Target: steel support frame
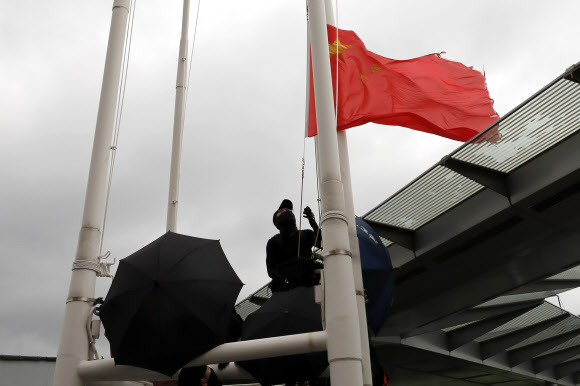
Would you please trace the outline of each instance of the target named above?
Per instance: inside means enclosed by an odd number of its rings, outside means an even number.
[[[580,359],[576,359],[571,361],[565,362],[554,367],[555,375],[558,380],[566,376],[574,374],[574,378],[576,378],[576,373],[580,372]]]
[[[540,292],[547,292],[554,291],[563,292],[575,288],[580,287],[580,280],[568,279],[563,280],[559,279],[546,279],[530,283],[524,285],[513,290],[508,292],[507,295],[513,295],[529,293]]]
[[[545,370],[555,366],[580,354],[580,346],[575,346],[570,348],[558,351],[553,353],[540,356],[536,357],[532,360],[532,365],[534,372],[538,373]]]
[[[465,310],[428,323],[418,327],[405,334],[405,336],[412,336],[419,335],[463,324],[485,319],[500,317],[508,313],[524,312],[540,305],[543,302],[534,300],[525,302],[511,303],[494,306],[482,307],[476,307]]]
[[[448,356],[454,360],[458,359],[476,365],[480,365],[493,368],[495,372],[502,371],[536,379],[537,380],[543,380],[550,384],[566,385],[570,386],[580,382],[572,382],[572,367],[561,369],[562,374],[554,376],[554,372],[546,372],[539,374],[530,371],[527,366],[510,367],[506,355],[498,355],[486,360],[480,356],[479,350],[464,350],[464,346],[458,350],[448,351],[444,331],[439,331],[409,338],[403,338],[395,336],[389,336],[373,338],[374,343],[377,351],[380,352],[381,348],[387,346],[392,349],[399,346],[404,347],[409,347],[421,350],[434,355]],[[420,355],[424,363],[427,360]],[[396,358],[396,352],[391,354]]]
[[[376,221],[365,219],[365,223],[366,222],[376,231],[378,235],[391,241],[411,251],[415,251],[415,241],[414,232],[411,230],[384,224]]]
[[[577,329],[546,339],[540,341],[508,352],[508,361],[512,367],[527,361],[579,335],[580,333],[580,329]],[[570,316],[568,317],[574,318],[574,316]]]
[[[464,345],[506,323],[522,315],[536,307],[537,306],[533,305],[491,317],[480,320],[454,330],[447,332],[448,346],[450,351],[458,348]]]
[[[508,174],[457,159],[448,156],[442,159],[441,164],[447,168],[500,194],[506,197],[510,197],[509,188],[507,181]]]
[[[572,241],[580,236],[580,226],[574,218],[567,218],[566,230],[551,228],[547,225],[519,217],[506,198],[492,191],[484,189],[467,200],[414,232],[414,240],[417,258],[405,264],[397,274],[403,276],[417,267],[427,267],[439,269],[444,276],[469,260],[476,275],[462,282],[447,280],[438,275],[420,276],[420,285],[415,278],[399,284],[399,293],[384,331],[389,334],[406,334],[424,323],[427,314],[432,321],[506,293],[514,288],[552,276],[580,263],[580,259],[574,251],[576,243]],[[580,181],[580,132],[510,174],[508,181],[513,202],[522,206],[532,206],[557,192]],[[501,264],[506,261],[521,268],[521,275],[515,276],[506,275],[506,269]],[[436,291],[430,287],[437,285],[438,295],[427,300],[416,291]],[[568,200],[564,206],[578,205],[577,201]],[[482,286],[480,283],[494,281],[494,286]],[[436,262],[442,256],[450,259]],[[470,293],[469,300],[461,294]],[[474,242],[479,237],[488,237]],[[497,229],[504,225],[505,230]],[[529,233],[531,228],[536,235]],[[514,237],[521,246],[514,242]]]
[[[521,342],[526,339],[535,335],[553,326],[570,317],[570,314],[565,313],[549,319],[520,329],[480,343],[481,355],[483,359],[487,359]]]

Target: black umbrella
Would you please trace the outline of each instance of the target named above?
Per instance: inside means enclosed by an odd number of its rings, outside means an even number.
[[[242,340],[248,340],[311,332],[322,330],[321,307],[314,302],[314,287],[298,287],[289,291],[283,292],[274,292],[271,298],[259,309],[248,316],[242,328]],[[320,352],[238,362],[238,364],[249,372],[263,385],[268,385],[310,380],[317,378],[328,367],[327,352]]]
[[[116,364],[132,365],[149,369],[171,376],[190,360],[225,341],[229,321],[235,301],[243,284],[235,273],[224,254],[219,241],[197,238],[168,232],[163,236],[119,262],[119,267],[99,314],[104,326]]]

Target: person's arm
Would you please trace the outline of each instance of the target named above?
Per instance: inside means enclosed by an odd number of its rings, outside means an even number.
[[[322,236],[317,223],[316,222],[315,216],[310,207],[306,206],[303,212],[304,216],[303,217],[307,219],[314,233],[314,236],[316,241],[315,245],[317,248],[321,248],[322,242]]]
[[[273,239],[270,239],[267,244],[266,249],[266,260],[267,272],[270,278],[277,280],[281,279],[278,271],[276,253]]]

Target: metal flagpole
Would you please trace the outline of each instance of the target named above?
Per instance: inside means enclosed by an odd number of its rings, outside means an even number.
[[[327,337],[327,343],[331,382],[333,386],[362,386],[361,344],[358,313],[355,293],[349,240],[343,188],[341,177],[334,109],[324,0],[309,0],[308,5],[311,40],[312,62],[317,116],[320,187],[322,206],[321,226],[324,242],[325,314]]]
[[[177,219],[179,188],[180,170],[181,154],[185,107],[187,67],[189,15],[190,0],[184,0],[183,5],[182,27],[179,52],[176,86],[176,93],[174,119],[173,133],[172,154],[170,172],[169,192],[166,230],[175,232],[177,228]]]
[[[63,325],[57,358],[53,384],[60,386],[81,386],[83,383],[77,372],[79,362],[87,360],[89,347],[86,325],[95,292],[96,272],[91,268],[97,264],[105,197],[113,130],[121,73],[122,62],[130,5],[130,0],[114,0],[111,24],[99,105],[82,222],[66,305]]]
[[[362,354],[363,382],[365,386],[372,386],[372,376],[370,362],[370,354],[367,323],[365,302],[360,255],[355,219],[353,194],[352,189],[349,156],[346,130],[337,132],[338,149],[340,161],[341,180],[343,184],[345,203],[345,211],[348,221],[349,240],[352,254],[352,262],[358,312]],[[334,11],[332,0],[325,0],[326,19],[328,24],[336,27]]]
[[[344,130],[337,133],[341,170],[341,177],[343,182],[346,211],[345,211],[348,221],[348,229],[352,255],[352,262],[359,322],[362,354],[363,376],[364,385],[368,386],[372,385],[372,377],[370,361],[370,353],[368,332],[363,281],[358,238],[356,228],[353,197],[352,192],[348,147],[346,132]]]

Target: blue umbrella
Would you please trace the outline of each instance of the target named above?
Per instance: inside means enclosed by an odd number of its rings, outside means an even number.
[[[377,334],[386,319],[394,299],[394,276],[390,256],[386,247],[382,243],[379,236],[374,229],[360,218],[356,216],[356,224],[361,260],[362,273],[366,299],[367,325]]]

